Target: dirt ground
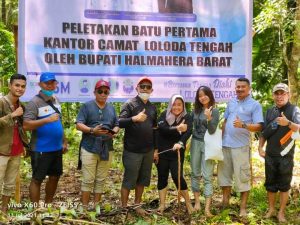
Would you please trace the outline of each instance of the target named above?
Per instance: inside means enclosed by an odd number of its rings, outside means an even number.
[[[230,220],[220,220],[224,222],[213,221],[208,222],[202,212],[195,214],[191,217],[188,214],[182,201],[179,206],[177,200],[177,191],[170,178],[168,196],[167,198],[168,206],[163,215],[156,214],[155,210],[159,204],[158,193],[156,187],[157,175],[155,165],[153,169],[153,177],[150,186],[146,189],[143,197],[144,201],[143,207],[148,211],[150,215],[143,218],[139,217],[135,212],[133,206],[125,210],[120,207],[120,187],[122,180],[122,167],[121,156],[122,152],[115,152],[113,163],[105,183],[105,190],[100,207],[96,210],[92,210],[84,211],[80,208],[80,172],[77,168],[77,159],[76,154],[69,153],[64,159],[64,173],[60,180],[54,202],[51,210],[44,209],[34,216],[41,215],[41,218],[35,218],[30,210],[27,211],[25,206],[29,201],[29,193],[28,189],[29,185],[31,172],[29,163],[25,162],[23,166],[23,175],[21,179],[21,195],[22,201],[19,209],[16,207],[11,207],[10,212],[12,220],[10,220],[11,224],[30,224],[29,220],[24,218],[31,216],[31,221],[35,219],[37,221],[42,219],[42,224],[52,224],[55,219],[61,224],[233,224],[232,220],[237,224],[254,224],[250,221],[239,218],[237,214],[239,201],[238,194],[233,191],[233,198],[231,206],[228,213]],[[252,157],[252,166],[253,187],[262,186],[264,179],[264,160],[253,150]],[[297,202],[299,199],[300,167],[299,162],[300,160],[300,153],[297,149],[295,156],[295,163],[293,185],[291,193],[291,198]],[[213,213],[220,216],[223,212],[218,206],[221,202],[221,190],[217,187],[216,176],[214,180],[215,192],[213,199]],[[190,167],[188,162],[185,162],[185,171],[187,183],[190,185]],[[18,211],[22,213],[24,220],[16,220],[17,216],[12,215]],[[133,205],[133,193],[130,194],[129,204]],[[44,186],[43,184],[41,200],[44,198]],[[201,197],[201,202],[203,207],[205,197]],[[272,220],[270,224],[275,224],[276,220]],[[94,212],[98,210],[100,216]],[[269,223],[260,223],[264,225]],[[43,216],[47,212],[47,216]]]

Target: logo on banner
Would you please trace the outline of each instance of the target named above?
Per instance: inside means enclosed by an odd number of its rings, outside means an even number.
[[[89,81],[89,79],[88,81],[85,77],[84,79],[81,79],[79,83],[80,92],[84,94],[88,93],[91,85]]]
[[[29,79],[28,78],[27,83],[28,83],[30,88],[34,88],[39,86],[39,82],[37,80]]]
[[[123,91],[128,94],[131,94],[132,93],[134,89],[133,82],[131,79],[125,79],[123,82]]]
[[[119,89],[119,82],[117,80],[109,78],[108,81],[110,84],[110,94],[112,94],[116,93]]]

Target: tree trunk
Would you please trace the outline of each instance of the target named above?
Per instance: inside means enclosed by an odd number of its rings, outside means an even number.
[[[1,9],[1,15],[2,23],[5,24],[6,24],[6,0],[2,0]]]
[[[295,12],[295,20],[296,24],[295,25],[293,44],[289,61],[287,67],[288,65],[288,79],[290,90],[291,96],[290,101],[294,104],[298,104],[300,89],[300,83],[299,79],[297,75],[298,67],[300,59],[300,0],[297,0],[297,4]]]

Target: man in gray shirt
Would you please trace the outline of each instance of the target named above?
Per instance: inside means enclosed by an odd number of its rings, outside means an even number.
[[[46,185],[45,192],[46,192],[44,205],[52,202],[56,191],[58,182],[63,170],[62,159],[62,154],[67,151],[67,142],[65,138],[61,118],[61,108],[57,98],[53,95],[58,83],[53,73],[41,73],[39,85],[41,89],[40,92],[29,101],[25,108],[23,129],[32,131],[31,141],[30,143],[33,151],[31,154],[32,177],[29,189],[30,189],[30,198],[36,208],[39,206],[41,184],[46,177],[49,176]]]

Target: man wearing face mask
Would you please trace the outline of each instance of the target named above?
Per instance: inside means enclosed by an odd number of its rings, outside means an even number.
[[[62,173],[62,154],[67,151],[67,143],[64,135],[61,117],[61,108],[57,99],[53,95],[58,83],[53,73],[41,73],[39,85],[41,89],[39,93],[31,99],[25,108],[23,128],[32,132],[30,144],[33,151],[31,154],[32,177],[29,189],[30,189],[30,198],[33,203],[34,207],[38,207],[40,198],[40,188],[42,183],[46,176],[50,176],[47,180],[45,190],[46,194],[44,203],[48,204],[52,202],[57,187],[58,181]]]
[[[149,187],[150,181],[154,149],[156,149],[156,145],[154,135],[154,128],[156,127],[157,119],[157,112],[156,107],[149,102],[150,94],[153,92],[151,79],[147,77],[141,77],[137,84],[136,90],[138,94],[135,98],[131,99],[125,103],[122,107],[119,118],[119,122],[120,128],[125,128],[123,160],[124,169],[124,173],[121,191],[121,196],[122,208],[127,206],[130,190],[135,189],[135,200],[134,204],[140,204],[145,185]],[[140,207],[135,210],[139,215],[144,215],[146,214],[145,210]]]

